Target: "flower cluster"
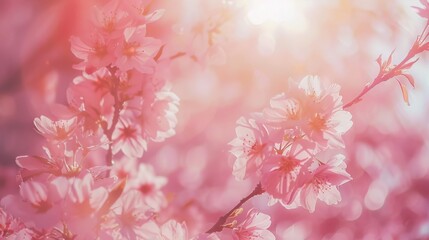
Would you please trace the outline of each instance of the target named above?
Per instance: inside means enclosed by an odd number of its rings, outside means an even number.
[[[272,98],[269,106],[261,112],[252,114],[248,119],[243,117],[238,120],[236,131],[237,137],[231,142],[232,148],[231,152],[236,158],[233,169],[234,176],[238,179],[243,179],[249,177],[256,177],[261,180],[262,187],[271,197],[270,205],[279,202],[286,208],[294,208],[300,206],[314,212],[317,198],[328,204],[336,204],[342,199],[337,187],[351,180],[351,176],[346,171],[345,157],[338,151],[345,147],[341,136],[352,127],[351,114],[342,108],[342,98],[339,93],[340,87],[335,84],[324,83],[316,76],[307,76],[298,83],[291,82],[287,93],[278,95]]]
[[[168,180],[156,175],[152,166],[136,162],[147,149],[148,141],[162,141],[175,134],[177,120],[175,115],[178,109],[178,98],[166,85],[166,76],[158,61],[159,56],[162,51],[162,44],[160,40],[146,36],[146,26],[162,17],[163,10],[151,11],[147,1],[118,1],[114,0],[99,8],[95,8],[92,34],[86,37],[71,37],[71,49],[75,56],[82,60],[75,68],[82,71],[82,75],[75,78],[67,91],[68,106],[56,105],[53,116],[42,116],[34,120],[35,129],[47,140],[43,149],[46,156],[18,156],[15,161],[21,169],[19,176],[21,181],[19,195],[10,195],[3,198],[1,204],[7,212],[21,221],[16,220],[2,211],[2,217],[6,223],[2,223],[3,237],[27,234],[29,238],[94,239],[98,237],[105,239],[186,239],[186,226],[173,220],[163,223],[155,220],[156,213],[166,206],[166,198],[161,190]],[[122,158],[126,159],[112,167],[113,162]],[[184,232],[177,236],[176,231]]]
[[[268,230],[271,224],[271,217],[254,209],[250,209],[243,220],[239,222],[235,220],[223,226],[227,229],[219,233],[206,233],[196,237],[195,240],[247,240],[272,240],[276,239],[273,233]],[[241,213],[243,209],[241,208],[235,212],[236,214],[230,217],[235,217]]]
[[[75,113],[80,116],[88,130],[102,132],[112,144],[111,148],[114,154],[120,151],[128,157],[139,158],[147,148],[148,141],[161,141],[173,135],[177,120],[175,115],[177,111],[178,97],[165,86],[166,81],[163,70],[157,62],[162,52],[162,41],[146,36],[147,25],[159,19],[162,15],[163,10],[150,11],[149,1],[111,1],[101,8],[95,8],[94,21],[95,31],[85,39],[75,37],[71,38],[72,50],[76,57],[82,60],[75,68],[83,70],[83,75],[74,79],[67,93],[70,106]],[[96,126],[88,126],[92,124],[96,122]]]
[[[177,80],[191,75],[198,64],[204,65],[198,77],[207,81],[196,87],[204,95],[211,88],[215,89],[220,80],[248,74],[235,75],[229,65],[214,79],[215,72],[231,55],[242,59],[241,52],[248,52],[248,46],[240,43],[245,39],[256,39],[261,56],[281,49],[276,42],[273,26],[260,26],[264,33],[256,36],[241,17],[258,17],[259,12],[247,11],[255,6],[269,14],[282,1],[273,1],[274,6],[264,9],[253,1],[214,1],[185,2],[200,11],[186,12],[180,20],[181,11],[169,12],[167,19],[175,23],[167,24],[160,20],[164,14],[164,9],[155,9],[160,3],[176,9],[176,2],[147,0],[103,0],[98,2],[102,6],[94,6],[90,23],[84,34],[70,38],[71,51],[78,61],[73,68],[79,72],[66,90],[64,104],[51,105],[51,113],[34,118],[34,128],[44,139],[41,154],[17,156],[15,161],[19,168],[18,179],[19,190],[0,199],[0,239],[59,239],[206,240],[273,240],[277,237],[297,239],[305,238],[289,231],[302,223],[294,214],[282,224],[281,212],[268,215],[252,207],[246,206],[253,197],[267,193],[270,207],[275,204],[288,209],[302,207],[313,213],[319,200],[331,206],[343,200],[338,187],[353,179],[346,169],[344,135],[353,126],[352,115],[345,109],[358,102],[372,89],[379,84],[394,78],[398,80],[405,102],[409,103],[407,85],[415,86],[414,78],[409,71],[418,60],[418,56],[429,49],[429,2],[422,0],[423,8],[417,8],[420,16],[426,19],[426,25],[402,61],[395,65],[392,54],[385,60],[378,58],[378,75],[349,103],[343,104],[340,85],[322,81],[318,76],[307,76],[297,82],[291,80],[285,93],[274,96],[263,110],[238,119],[235,138],[230,143],[234,157],[233,171],[223,180],[207,161],[224,157],[224,151],[217,151],[218,155],[211,155],[205,146],[200,145],[202,139],[212,141],[220,136],[205,138],[220,128],[211,128],[212,132],[199,134],[210,116],[201,121],[201,115],[183,114],[194,121],[181,128],[188,136],[182,145],[185,155],[178,154],[173,143],[154,154],[146,152],[153,142],[162,142],[176,134],[179,99],[169,88],[170,73],[178,73]],[[370,184],[363,203],[355,199],[343,204],[351,207],[343,214],[344,219],[354,221],[362,215],[363,205],[370,210],[380,209],[388,194],[388,189],[376,175],[375,181]],[[231,186],[225,194],[217,195],[224,188],[216,186],[220,178],[229,187],[234,177],[238,180],[250,179],[258,183],[255,189],[225,214],[206,232],[202,233],[207,224],[214,224],[209,219],[225,206],[218,199],[232,202],[236,196],[229,196],[237,189]],[[413,213],[422,212],[427,203],[418,193],[405,200]],[[330,228],[338,228],[333,224],[318,238],[349,239],[352,234],[338,227],[339,233],[334,235]],[[240,68],[252,69],[263,62],[258,58],[248,58]],[[239,96],[234,83],[224,90],[230,97]],[[426,234],[427,222],[425,218],[418,230]],[[169,64],[183,55],[188,61]],[[367,154],[355,143],[358,155]],[[237,42],[230,45],[229,37],[236,37]],[[412,147],[403,151],[415,154],[416,150]],[[277,224],[274,231],[269,230],[273,220]],[[320,224],[315,213],[311,220]],[[328,219],[319,208],[321,218]],[[370,165],[361,163],[361,158],[357,157],[357,164]],[[281,20],[273,16],[270,21]],[[220,65],[206,70],[211,65]],[[422,176],[429,172],[423,169]],[[395,219],[404,218],[399,214]],[[183,173],[181,166],[187,167]],[[219,115],[213,111],[210,115]]]

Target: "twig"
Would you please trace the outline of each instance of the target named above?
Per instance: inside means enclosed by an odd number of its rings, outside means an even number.
[[[262,188],[260,183],[258,183],[258,184],[252,192],[247,196],[241,200],[240,201],[238,204],[227,213],[223,216],[218,219],[218,221],[205,233],[209,233],[219,232],[223,229],[226,222],[231,215],[235,211],[239,208],[246,202],[255,196],[259,195],[265,192]]]
[[[370,85],[366,85],[362,91],[352,100],[346,104],[342,105],[344,109],[350,107],[355,104],[362,100],[362,97],[368,93],[372,89],[380,83],[388,80],[398,75],[400,75],[402,70],[408,65],[408,67],[415,63],[417,60],[409,62],[414,58],[420,53],[427,50],[426,48],[428,43],[424,43],[427,37],[427,34],[422,40],[422,37],[428,28],[428,22],[425,27],[421,33],[412,47],[402,61],[391,69],[386,72],[382,72],[386,69],[381,69],[378,75]]]
[[[175,60],[173,59],[179,58],[186,55],[186,52],[177,52],[177,53],[171,56],[170,55],[170,60]]]
[[[119,99],[118,93],[119,83],[119,78],[115,76],[116,71],[117,70],[111,67],[108,67],[109,70],[111,74],[112,78],[111,94],[113,95],[114,99],[114,111],[112,121],[110,128],[106,128],[105,130],[105,134],[107,137],[109,141],[109,148],[106,157],[106,163],[109,167],[113,165],[113,153],[112,144],[113,146],[112,140],[112,136],[120,117],[120,110],[122,109],[122,105]]]

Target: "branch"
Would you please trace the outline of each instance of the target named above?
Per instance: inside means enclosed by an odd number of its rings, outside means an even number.
[[[258,184],[252,192],[247,196],[241,200],[240,201],[238,204],[227,213],[223,216],[218,219],[218,221],[205,233],[211,233],[218,232],[222,231],[226,222],[231,215],[232,214],[246,202],[255,196],[259,195],[265,192],[265,190],[263,190],[260,183],[258,183]]]
[[[179,58],[186,55],[186,52],[179,52],[175,54],[171,56],[170,55],[170,60],[175,60],[173,59]]]
[[[112,76],[112,81],[111,94],[113,95],[114,99],[114,111],[112,121],[110,128],[105,127],[104,131],[109,141],[109,148],[106,157],[106,163],[108,166],[112,166],[113,164],[112,140],[112,136],[120,117],[120,111],[122,108],[122,104],[119,99],[118,92],[119,82],[119,78],[115,76],[116,71],[117,70],[111,67],[108,67],[109,70]]]
[[[410,68],[418,59],[411,61],[413,59],[419,54],[425,51],[429,50],[429,42],[425,42],[429,36],[429,32],[427,32],[429,25],[429,20],[422,31],[418,36],[416,40],[413,45],[404,58],[401,62],[390,69],[385,69],[388,68],[391,62],[392,53],[386,63],[382,63],[380,58],[376,60],[380,66],[380,71],[379,73],[372,83],[372,84],[365,86],[358,96],[346,104],[343,105],[343,109],[347,108],[361,101],[363,96],[367,94],[373,88],[380,83],[386,81],[399,75],[403,75],[402,71]],[[413,85],[415,83],[410,83]]]
[[[165,45],[162,45],[155,56],[154,55],[154,60],[157,61],[158,61],[162,54],[164,49]]]
[[[343,105],[343,109],[345,109],[361,101],[363,96],[365,95],[372,89],[380,83],[388,80],[398,75],[401,71],[404,66],[408,64],[408,61],[415,57],[418,54],[412,52],[412,48],[410,51],[404,59],[400,63],[390,70],[385,73],[381,73],[376,77],[372,83],[372,84],[365,86],[358,96],[357,96],[352,100],[346,104]],[[417,60],[413,62],[410,63],[415,63]]]

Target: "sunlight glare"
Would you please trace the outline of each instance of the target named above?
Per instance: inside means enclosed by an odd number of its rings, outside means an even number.
[[[250,22],[255,25],[269,24],[280,25],[286,30],[291,31],[296,31],[298,32],[306,30],[307,26],[307,22],[305,16],[303,12],[303,5],[299,1],[293,0],[253,0],[249,1],[247,17]]]

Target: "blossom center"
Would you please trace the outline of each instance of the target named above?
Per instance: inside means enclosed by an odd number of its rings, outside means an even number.
[[[139,47],[139,43],[135,42],[131,43],[129,43],[125,44],[124,48],[123,49],[123,54],[126,56],[131,57],[137,54],[137,48]]]
[[[98,43],[96,43],[96,44],[93,50],[94,50],[95,54],[97,57],[101,58],[107,55],[107,47],[105,45]]]
[[[108,16],[110,17],[105,17],[104,20],[104,28],[106,32],[110,33],[114,31],[116,26],[116,24],[115,20],[113,16]]]
[[[135,215],[131,212],[125,212],[120,215],[119,219],[123,226],[131,227],[135,225],[136,221],[136,219]]]
[[[125,126],[127,127],[122,128],[122,136],[125,138],[134,138],[135,136],[136,129],[133,128],[129,126]]]
[[[280,169],[282,172],[289,173],[293,171],[294,171],[298,164],[295,159],[294,159],[290,157],[282,157],[280,164]]]
[[[153,189],[153,185],[151,184],[146,183],[142,185],[141,185],[139,189],[141,193],[146,194],[150,193]]]
[[[84,201],[80,203],[76,203],[75,206],[76,207],[75,211],[77,215],[82,216],[86,216],[90,215],[93,211],[93,209],[90,203],[89,199],[85,199]]]
[[[294,99],[290,99],[289,101],[288,99],[287,105],[285,109],[287,116],[288,119],[293,120],[299,120],[299,115],[300,110],[298,101],[297,101]]]
[[[145,14],[146,9],[142,6],[134,6],[134,7],[138,13],[140,15],[144,16]]]
[[[33,204],[32,204],[34,208],[36,208],[38,213],[44,213],[48,211],[52,206],[53,205],[46,201],[41,201],[41,202]]]
[[[323,193],[327,191],[331,188],[331,183],[327,182],[328,181],[324,178],[316,177],[312,182],[314,189],[315,189],[319,192]]]
[[[318,131],[322,130],[326,128],[326,119],[322,116],[319,114],[314,114],[316,115],[312,118],[311,119],[309,124],[312,129]]]
[[[250,155],[251,154],[256,151],[258,147],[256,146],[258,145],[255,139],[248,134],[244,137],[242,145],[243,145],[244,151],[245,152]]]
[[[55,124],[56,136],[58,140],[63,140],[67,138],[68,136],[68,131],[66,131],[66,128],[64,123],[60,121],[61,122],[59,122]]]

